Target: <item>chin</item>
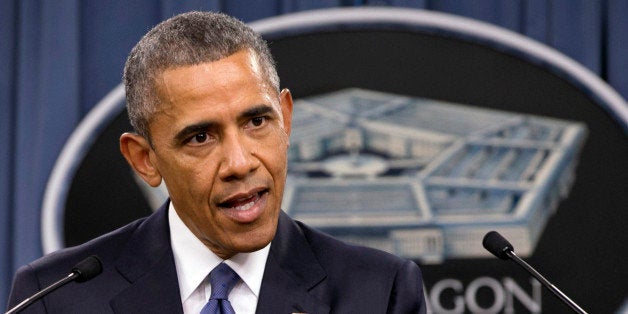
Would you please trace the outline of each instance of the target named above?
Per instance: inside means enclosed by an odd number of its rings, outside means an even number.
[[[257,233],[252,234],[245,239],[241,239],[245,242],[237,246],[240,250],[237,251],[244,252],[253,252],[261,249],[268,245],[272,241],[275,233],[274,230],[271,232],[265,232],[261,234]]]

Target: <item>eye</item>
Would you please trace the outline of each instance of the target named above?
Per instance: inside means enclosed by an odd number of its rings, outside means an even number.
[[[188,141],[189,144],[195,145],[199,145],[205,143],[208,139],[209,135],[205,132],[201,133],[199,133],[191,137]]]
[[[260,127],[260,126],[264,125],[267,120],[267,117],[261,116],[259,117],[255,117],[250,120],[250,126],[254,128]]]

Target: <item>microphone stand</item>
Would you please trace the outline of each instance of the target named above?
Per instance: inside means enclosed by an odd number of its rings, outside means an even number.
[[[71,272],[61,279],[50,285],[28,298],[24,300],[8,311],[4,314],[10,314],[17,313],[49,293],[72,281],[83,282],[90,280],[102,272],[102,264],[100,260],[96,255],[92,255],[78,263],[74,267]]]
[[[63,278],[53,284],[38,292],[32,296],[26,299],[5,313],[6,314],[10,314],[17,313],[23,309],[47,294],[53,291],[67,283],[74,280],[80,274],[76,272],[72,272],[67,275]]]
[[[515,254],[513,250],[507,249],[503,251],[510,259],[514,261],[522,267],[531,274],[567,305],[575,312],[581,314],[586,314],[588,313],[579,306],[560,290],[546,279],[538,272],[532,267],[522,259]]]

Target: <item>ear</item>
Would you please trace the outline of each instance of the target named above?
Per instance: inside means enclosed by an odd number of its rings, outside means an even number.
[[[291,127],[293,107],[293,102],[292,98],[291,93],[288,89],[283,89],[280,94],[280,103],[281,111],[283,118],[284,130],[289,137],[291,131]]]
[[[151,154],[155,154],[149,142],[143,137],[137,134],[131,133],[123,133],[120,138],[120,149],[122,154],[129,164],[139,176],[140,175],[146,183],[153,187],[157,187],[161,182],[162,178],[159,172],[151,158]]]

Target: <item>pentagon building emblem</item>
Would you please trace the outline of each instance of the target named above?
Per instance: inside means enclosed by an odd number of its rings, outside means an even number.
[[[488,231],[497,229],[512,241],[521,257],[531,255],[547,221],[570,190],[579,152],[586,136],[586,128],[582,124],[555,119],[480,108],[428,99],[357,89],[348,89],[296,100],[293,116],[293,129],[290,140],[288,176],[282,209],[293,217],[347,242],[373,247],[407,258],[420,260],[424,263],[439,263],[448,258],[469,258],[487,256],[487,252],[477,245]],[[144,186],[144,191],[156,206],[168,195],[163,185],[158,191]]]

